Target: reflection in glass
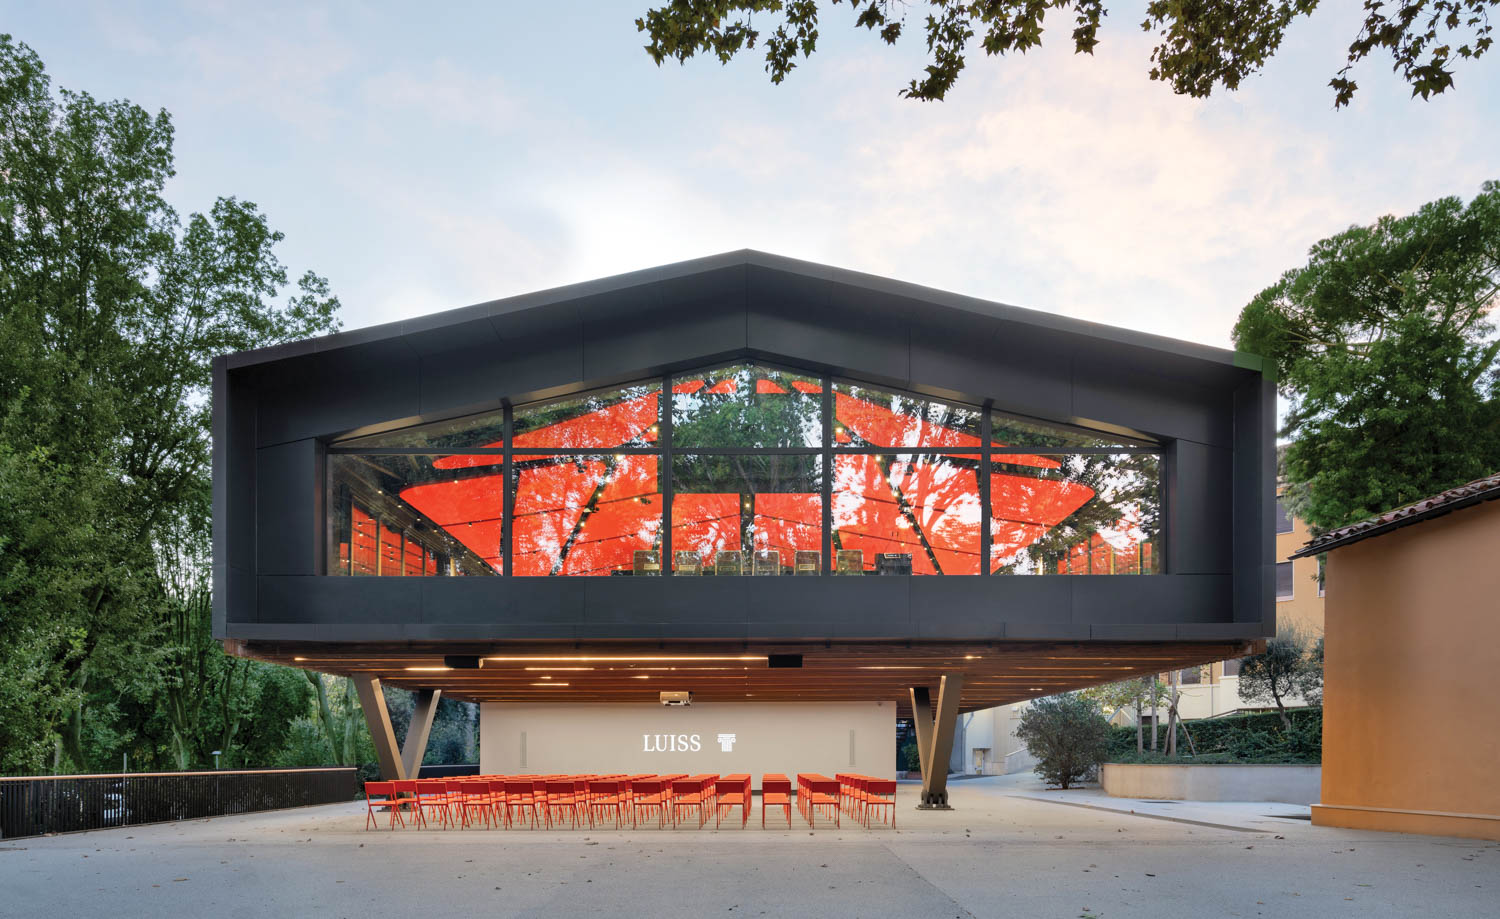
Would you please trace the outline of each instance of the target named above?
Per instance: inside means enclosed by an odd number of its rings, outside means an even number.
[[[832,500],[835,549],[861,552],[860,565],[866,573],[880,572],[879,554],[910,555],[910,572],[918,575],[979,573],[981,521],[977,457],[928,453],[835,455]],[[889,572],[906,566],[900,560],[891,559],[884,566]],[[840,552],[839,561],[842,570],[845,558]]]
[[[674,448],[708,447],[819,447],[822,443],[821,380],[816,376],[804,376],[748,364],[741,364],[713,371],[677,377],[673,379],[672,418]]]
[[[834,442],[836,446],[916,448],[978,448],[980,444],[981,409],[917,396],[896,393],[848,383],[837,383],[834,387],[835,401]]]
[[[672,378],[672,573],[688,576],[850,574],[980,575],[984,514],[990,513],[991,573],[1110,574],[1159,572],[1160,458],[1113,435],[994,413],[988,509],[982,505],[982,409],[845,382],[825,394],[821,378],[744,363]],[[503,413],[491,412],[343,441],[328,452],[327,563],[330,573],[367,576],[493,575],[504,570],[502,540],[509,537],[514,574],[656,576],[662,573],[662,384],[659,380],[516,408],[513,414],[513,528],[502,534],[506,490],[502,455],[472,450],[502,448]],[[340,446],[442,449],[423,455],[339,453]],[[830,487],[831,552],[824,556],[822,488]],[[823,443],[822,399],[833,405],[832,443]]]
[[[328,460],[330,527],[329,574],[405,576],[486,575],[500,573],[500,518],[503,502],[498,456],[355,455],[330,453]]]
[[[790,566],[797,550],[819,550],[822,542],[821,458],[809,455],[695,455],[673,456],[673,546],[689,549],[708,559],[723,551],[778,550],[778,567]]]
[[[658,479],[659,459],[656,455],[603,454],[578,456],[516,455],[515,460],[515,485],[513,573],[518,576],[597,575],[634,573],[638,550],[648,550],[659,554],[662,505]]]
[[[516,408],[513,416],[515,448],[595,449],[621,447],[650,447],[658,444],[660,383],[649,383]]]
[[[1158,572],[1156,541],[1160,531],[1159,456],[1155,454],[1066,454],[1051,456],[995,456],[991,493],[992,572],[1012,574],[1148,574]]]
[[[1083,449],[1142,446],[1146,445],[1112,434],[1072,429],[995,413],[992,417],[992,442],[994,447],[1036,447],[1040,448]]]
[[[503,411],[488,412],[340,441],[336,447],[430,448],[434,453],[485,447],[501,448],[503,433]]]

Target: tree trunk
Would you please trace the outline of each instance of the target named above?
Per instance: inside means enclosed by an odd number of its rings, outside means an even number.
[[[1139,691],[1135,697],[1136,730],[1136,743],[1138,756],[1143,752],[1143,701]]]
[[[1178,671],[1174,670],[1170,674],[1170,695],[1168,705],[1168,711],[1169,733],[1167,741],[1167,755],[1172,758],[1177,758],[1177,716],[1178,694]]]
[[[1158,695],[1155,684],[1157,676],[1153,674],[1152,678],[1151,699],[1151,712],[1153,721],[1150,748],[1154,753],[1158,748]]]
[[[310,671],[304,671],[304,675],[315,688],[320,718],[333,758],[335,765],[347,765],[342,747],[342,731],[338,729],[329,701],[326,689],[320,674]]]
[[[1289,717],[1283,704],[1282,697],[1273,688],[1272,693],[1277,709],[1278,714],[1281,721],[1286,732],[1290,733],[1291,729],[1291,725]]]

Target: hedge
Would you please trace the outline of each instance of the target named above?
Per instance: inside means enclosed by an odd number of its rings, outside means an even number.
[[[1192,738],[1193,746],[1189,747],[1187,736],[1179,729],[1178,742],[1179,761],[1187,759],[1202,763],[1266,763],[1321,764],[1322,708],[1308,708],[1289,711],[1292,728],[1287,732],[1277,713],[1241,715],[1181,722]],[[1134,726],[1111,728],[1106,762],[1169,762],[1160,751],[1165,749],[1166,734],[1165,722],[1158,735],[1158,753],[1152,754],[1148,749],[1144,755],[1136,754],[1136,732]],[[1148,729],[1143,740],[1149,749],[1150,737]]]

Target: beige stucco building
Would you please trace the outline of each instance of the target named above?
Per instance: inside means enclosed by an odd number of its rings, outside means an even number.
[[[1307,557],[1326,552],[1327,604],[1322,791],[1321,803],[1313,807],[1314,824],[1500,840],[1500,786],[1495,777],[1500,757],[1500,719],[1492,693],[1474,691],[1474,675],[1492,673],[1500,663],[1500,566],[1494,564],[1500,533],[1500,474],[1321,536],[1302,551]]]

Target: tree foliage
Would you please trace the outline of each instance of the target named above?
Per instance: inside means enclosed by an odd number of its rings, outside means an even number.
[[[36,53],[8,36],[0,36],[0,342],[0,583],[0,756],[0,771],[33,771],[67,762],[80,770],[114,765],[123,752],[142,765],[204,765],[212,751],[268,743],[266,726],[249,728],[251,711],[299,701],[270,666],[226,658],[209,634],[209,361],[215,355],[337,329],[337,303],[323,278],[305,273],[288,296],[289,278],[274,249],[282,238],[253,204],[228,197],[183,220],[162,195],[174,170],[170,115],[53,87]]]
[[[1405,217],[1386,216],[1369,226],[1357,226],[1313,245],[1307,265],[1293,270],[1255,297],[1243,310],[1233,333],[1237,346],[1274,361],[1282,394],[1291,402],[1282,435],[1293,440],[1282,459],[1290,510],[1321,533],[1500,470],[1500,399],[1496,399],[1500,348],[1490,316],[1500,293],[1500,183],[1488,182],[1469,204],[1454,196],[1434,201]]]
[[[1287,701],[1302,694],[1304,688],[1316,691],[1318,698],[1308,702],[1321,703],[1322,669],[1322,640],[1317,641],[1315,658],[1304,634],[1293,628],[1283,628],[1276,637],[1269,639],[1263,652],[1242,659],[1237,692],[1243,701],[1255,703],[1273,702],[1285,728],[1290,730],[1291,724],[1286,708]]]
[[[1022,713],[1015,735],[1038,761],[1035,771],[1045,782],[1067,788],[1096,774],[1098,765],[1104,760],[1109,736],[1109,725],[1094,700],[1075,692],[1041,698],[1030,703]]]
[[[1319,7],[1319,0],[1221,0],[1212,3],[1150,0],[1141,28],[1156,35],[1149,74],[1181,94],[1205,98],[1220,87],[1233,91],[1279,50],[1287,28]],[[1348,46],[1345,64],[1329,82],[1337,106],[1346,106],[1358,88],[1350,74],[1355,66],[1377,50],[1390,52],[1394,71],[1424,100],[1453,86],[1453,65],[1460,60],[1481,57],[1493,43],[1488,13],[1500,0],[1366,0],[1360,29]],[[1026,52],[1041,45],[1047,14],[1066,16],[1075,53],[1092,54],[1107,10],[1102,0],[929,0],[919,29],[930,59],[922,74],[899,92],[908,99],[943,100],[962,72],[975,39],[987,56]],[[723,63],[756,46],[764,33],[754,17],[771,17],[773,25],[765,36],[765,70],[777,85],[818,46],[820,4],[815,0],[670,0],[636,19],[636,28],[651,38],[645,50],[657,64],[710,54]],[[847,3],[856,28],[864,28],[891,46],[906,33],[909,4],[900,0],[830,0],[833,7]]]

